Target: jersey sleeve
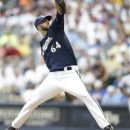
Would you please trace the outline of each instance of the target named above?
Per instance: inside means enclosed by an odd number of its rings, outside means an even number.
[[[64,14],[59,14],[57,11],[56,18],[55,19],[59,26],[64,25]]]
[[[56,17],[53,22],[51,27],[52,27],[53,30],[57,29],[56,30],[58,29],[63,30],[64,30],[64,14],[59,14],[57,11]]]

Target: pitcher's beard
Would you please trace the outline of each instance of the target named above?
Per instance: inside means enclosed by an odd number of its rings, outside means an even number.
[[[49,28],[42,28],[43,31],[48,31]]]

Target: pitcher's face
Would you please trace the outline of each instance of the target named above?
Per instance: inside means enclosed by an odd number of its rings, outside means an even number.
[[[47,32],[50,27],[50,21],[49,23],[48,19],[44,19],[37,27],[40,32],[42,33],[43,32]]]

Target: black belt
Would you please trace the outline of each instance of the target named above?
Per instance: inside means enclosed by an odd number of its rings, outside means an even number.
[[[70,66],[62,68],[55,69],[51,72],[60,71],[70,70],[74,69]]]

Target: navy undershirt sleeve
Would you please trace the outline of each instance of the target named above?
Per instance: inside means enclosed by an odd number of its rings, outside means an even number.
[[[58,24],[59,25],[64,25],[64,14],[59,14],[57,11],[56,17],[56,21]]]

